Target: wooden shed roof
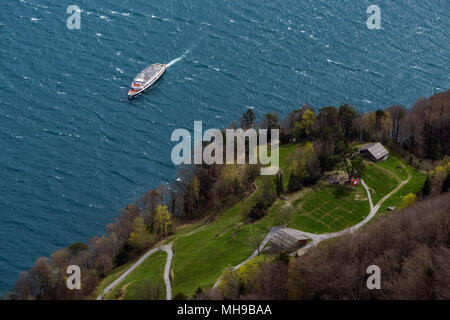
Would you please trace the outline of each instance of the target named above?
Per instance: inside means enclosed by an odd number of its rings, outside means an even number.
[[[282,228],[276,232],[270,240],[270,242],[284,250],[287,250],[291,248],[299,241],[304,240],[308,240],[308,238],[303,235],[300,231],[290,228]]]
[[[371,143],[367,144],[360,148],[360,152],[365,151],[369,152],[371,155],[375,160],[379,160],[389,154],[389,153],[384,147],[381,143],[377,142],[378,143]]]

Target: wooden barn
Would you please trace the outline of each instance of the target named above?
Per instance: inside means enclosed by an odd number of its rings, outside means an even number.
[[[387,160],[389,153],[384,147],[381,143],[377,142],[378,143],[370,143],[363,146],[359,149],[360,154],[376,162]]]
[[[304,236],[300,231],[290,228],[282,228],[276,232],[270,240],[274,250],[277,251],[281,251],[290,252],[303,246],[308,242],[308,238]]]

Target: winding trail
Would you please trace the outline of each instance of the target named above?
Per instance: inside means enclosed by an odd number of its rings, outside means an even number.
[[[166,251],[167,255],[166,263],[164,273],[164,280],[166,287],[166,299],[171,301],[172,297],[172,291],[170,279],[170,270],[173,257],[172,244],[167,244],[150,250],[146,253],[132,266],[128,269],[109,285],[103,290],[102,294],[99,295],[96,300],[102,300],[107,294],[110,291],[115,287],[134,270],[141,264],[150,256],[155,253],[161,251]]]
[[[366,190],[370,207],[370,212],[364,219],[354,226],[348,228],[334,233],[318,234],[311,233],[300,230],[297,230],[302,234],[312,240],[312,242],[296,251],[294,254],[301,255],[307,252],[310,248],[318,245],[321,241],[337,237],[348,233],[352,233],[359,229],[373,219],[383,203],[410,181],[411,175],[407,169],[408,177],[406,180],[400,182],[392,191],[385,196],[374,206],[372,200],[369,188],[362,178],[361,183]],[[255,250],[249,258],[233,268],[233,270],[236,270],[258,255],[258,254],[272,237],[281,227],[272,227],[261,244],[259,250]],[[216,282],[213,287],[216,288],[220,282],[220,277]],[[289,199],[287,199],[287,206],[292,205]]]
[[[367,217],[357,224],[353,226],[335,233],[321,234],[314,234],[301,231],[304,235],[314,240],[309,244],[295,252],[299,255],[306,253],[311,247],[315,246],[322,241],[340,236],[345,234],[354,232],[369,222],[376,214],[384,202],[388,199],[399,190],[407,183],[409,182],[411,177],[408,172],[408,179],[403,181],[395,188],[389,193],[385,196],[374,206],[372,200],[369,188],[361,178],[361,182],[366,190],[368,197],[370,205],[370,212]]]
[[[307,252],[310,248],[318,245],[321,241],[337,237],[348,233],[352,233],[359,229],[370,221],[376,214],[384,202],[401,189],[406,184],[410,181],[411,175],[407,169],[408,177],[406,180],[400,182],[391,192],[386,195],[374,206],[372,200],[369,188],[362,178],[361,183],[366,190],[370,207],[370,212],[364,219],[357,224],[348,228],[334,233],[316,234],[298,230],[302,234],[313,241],[296,251],[294,254],[301,255]],[[164,273],[164,279],[166,287],[166,296],[167,300],[172,300],[172,291],[170,279],[170,270],[173,257],[172,244],[168,244],[150,250],[145,254],[131,267],[104,289],[103,293],[98,296],[96,300],[102,300],[105,295],[117,285],[135,269],[147,259],[151,255],[159,251],[165,251],[167,254],[167,258]],[[257,250],[256,250],[245,260],[231,269],[237,270],[259,254],[277,231],[283,227],[273,226],[267,234]],[[220,276],[215,283],[213,288],[217,288],[221,280]],[[291,200],[286,198],[286,206],[292,206]],[[257,192],[257,187],[255,184],[255,189],[249,197],[253,196]]]

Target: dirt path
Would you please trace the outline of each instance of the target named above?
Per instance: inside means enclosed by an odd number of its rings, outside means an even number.
[[[306,246],[300,249],[296,253],[299,255],[301,255],[308,251],[311,247],[315,246],[322,241],[328,239],[340,236],[348,233],[352,233],[360,228],[369,222],[376,214],[384,202],[397,192],[406,184],[410,181],[411,175],[409,171],[406,167],[401,164],[404,168],[408,175],[407,179],[403,181],[398,177],[396,178],[401,182],[389,193],[381,199],[379,201],[375,206],[373,205],[369,188],[361,178],[361,182],[366,190],[368,197],[370,205],[370,212],[368,216],[363,220],[357,224],[351,227],[338,232],[325,234],[309,234],[312,236],[308,236],[308,233],[301,231],[306,236],[310,237],[314,241]]]
[[[172,244],[167,244],[169,245],[164,245],[150,250],[145,254],[132,266],[128,269],[122,274],[114,281],[103,290],[102,294],[99,295],[96,300],[102,300],[107,294],[110,291],[115,287],[150,256],[155,253],[161,251],[166,251],[167,255],[166,263],[164,273],[164,280],[166,287],[166,299],[171,301],[172,297],[172,291],[170,279],[170,269],[173,257]]]
[[[388,194],[384,197],[375,205],[373,205],[370,190],[362,178],[361,183],[366,191],[370,207],[370,213],[360,222],[353,226],[338,232],[323,234],[316,234],[298,230],[305,236],[311,239],[312,242],[295,252],[296,254],[301,255],[308,251],[312,247],[318,245],[321,241],[337,237],[349,233],[353,233],[373,219],[383,203],[410,181],[411,176],[406,167],[402,165],[408,174],[407,180],[402,181],[399,177],[392,173],[400,183]],[[273,227],[264,239],[261,250],[273,235],[280,227]],[[292,206],[292,199],[296,200],[301,194],[297,193],[291,198],[288,196],[284,198],[286,202],[285,206]],[[243,262],[232,268],[235,270],[242,266],[258,254],[256,250],[252,255]],[[219,278],[214,287],[216,287],[220,281]]]

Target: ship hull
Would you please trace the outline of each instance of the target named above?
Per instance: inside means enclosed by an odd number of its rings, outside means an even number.
[[[144,82],[142,89],[137,91],[137,90],[130,89],[128,93],[128,99],[130,99],[130,100],[135,98],[146,91],[147,90],[163,75],[167,67],[166,65],[162,64],[161,65],[161,70],[153,77],[149,80]]]

